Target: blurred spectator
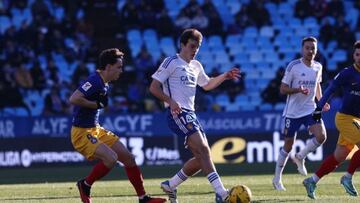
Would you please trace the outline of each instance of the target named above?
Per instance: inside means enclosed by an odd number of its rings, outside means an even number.
[[[31,69],[30,70],[31,77],[33,78],[33,88],[40,91],[44,89],[46,86],[46,80],[45,75],[43,70],[41,69],[40,64],[38,61],[35,61]]]
[[[26,109],[28,113],[29,116],[31,116],[31,112],[27,105],[26,105],[20,92],[16,85],[14,77],[14,72],[11,66],[7,63],[6,63],[2,69],[0,73],[0,98],[2,98],[0,101],[0,108],[9,107],[21,107]]]
[[[148,50],[144,47],[143,46],[140,52],[135,60],[135,64],[137,73],[137,78],[143,80],[149,80],[149,78],[145,78],[146,75],[149,75],[149,72],[153,72],[153,69],[155,65],[154,61]],[[150,83],[145,83],[148,84]]]
[[[140,19],[139,15],[140,13],[137,8],[136,5],[133,1],[129,0],[127,0],[124,6],[123,7],[121,13],[120,11],[121,16],[120,16],[122,24],[127,28],[131,28],[138,27],[138,26],[140,23]]]
[[[72,83],[77,86],[81,83],[80,82],[87,78],[89,74],[90,74],[88,69],[84,63],[82,62],[81,61],[75,70],[72,76]]]
[[[193,17],[191,21],[192,27],[197,29],[201,32],[205,32],[207,30],[209,23],[209,22],[208,18],[204,15],[203,11],[199,7],[196,12],[195,16]]]
[[[328,43],[332,40],[334,39],[335,34],[335,30],[334,26],[331,25],[330,22],[328,18],[326,18],[323,20],[323,24],[320,29],[320,34],[319,38],[322,43],[323,43],[325,48],[326,48]]]
[[[318,19],[316,20],[320,20],[323,19],[326,15],[328,7],[327,2],[327,0],[315,0],[317,1],[312,1],[313,13],[313,15]]]
[[[156,23],[156,14],[151,5],[152,4],[145,4],[143,1],[142,3],[139,10],[141,10],[140,14],[139,15],[139,19],[141,23],[141,26],[143,29],[152,28],[154,24],[155,21]]]
[[[171,19],[168,15],[168,11],[165,9],[158,14],[157,19],[155,23],[156,23],[156,29],[162,37],[163,36],[167,36],[174,35],[174,27],[173,23]]]
[[[313,9],[312,5],[311,5],[309,0],[298,0],[295,5],[295,16],[301,19],[303,19],[312,15],[313,13]]]
[[[50,92],[45,98],[45,105],[43,114],[46,115],[55,115],[64,114],[66,111],[67,113],[66,109],[67,103],[62,100],[60,94],[59,88],[56,85],[51,87]]]
[[[145,93],[146,91],[145,87],[146,87],[140,79],[137,79],[135,83],[133,83],[129,84],[128,92],[127,96],[129,104],[129,108],[130,112],[144,112],[145,109],[144,104]]]
[[[327,15],[328,15],[332,16],[336,18],[340,16],[343,16],[344,14],[344,8],[343,1],[341,0],[330,0],[330,2],[328,4],[328,10]]]
[[[280,89],[281,81],[284,75],[285,71],[286,70],[282,67],[280,68],[279,68],[274,79],[272,79],[265,89],[261,92],[261,97],[263,101],[263,102],[272,104],[273,105],[277,104],[275,103],[285,102],[287,96],[280,94]]]
[[[20,88],[28,89],[33,87],[33,79],[30,72],[29,71],[25,66],[25,64],[21,64],[17,66],[14,74],[15,76],[15,80],[17,84]]]
[[[244,5],[242,5],[240,10],[235,14],[235,24],[230,26],[229,31],[229,32],[233,34],[237,34],[241,32],[245,29],[244,28],[250,25],[252,25],[251,24],[250,20],[249,15],[250,17],[248,7],[245,3]]]
[[[264,3],[260,0],[259,0],[250,1],[250,2],[248,6],[247,14],[248,14],[250,19],[251,19],[252,24],[258,27],[258,28],[265,25],[270,25],[270,20],[269,13],[265,7],[264,8]]]
[[[175,21],[176,22],[174,22],[177,29],[177,32],[181,32],[183,30],[191,27],[191,20],[184,12],[180,12]]]

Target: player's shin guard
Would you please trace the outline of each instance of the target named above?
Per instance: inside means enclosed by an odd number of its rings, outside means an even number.
[[[145,191],[143,184],[143,177],[141,172],[138,166],[134,166],[132,167],[125,167],[126,172],[129,180],[133,186],[136,191],[138,197],[142,196],[146,194]]]
[[[111,169],[104,165],[104,164],[101,160],[100,162],[96,164],[93,168],[91,172],[85,179],[86,183],[90,185],[92,185],[95,181],[100,179],[106,175],[107,174],[108,174]]]
[[[360,167],[360,150],[357,150],[353,155],[351,159],[350,164],[347,170],[348,173],[352,175],[353,175],[356,170],[356,169]]]
[[[321,178],[325,175],[326,175],[334,170],[339,166],[339,162],[336,160],[334,155],[333,154],[329,156],[322,162],[322,163],[320,167],[315,173],[319,178]]]

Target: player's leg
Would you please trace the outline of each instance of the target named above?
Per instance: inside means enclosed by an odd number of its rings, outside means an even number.
[[[297,164],[297,168],[300,174],[305,176],[307,175],[307,171],[305,165],[305,159],[307,155],[311,152],[315,151],[321,144],[325,142],[326,138],[326,132],[325,127],[322,120],[320,121],[315,121],[312,117],[311,115],[306,115],[308,116],[303,117],[303,122],[306,127],[310,126],[309,127],[309,130],[314,136],[311,140],[307,142],[305,146],[300,152],[296,153],[292,160]]]
[[[98,180],[104,176],[109,172],[116,162],[117,156],[108,146],[101,142],[98,138],[98,132],[97,128],[90,128],[92,129],[72,127],[71,134],[71,138],[73,146],[78,151],[88,159],[91,160],[96,159],[100,160],[93,168],[89,175],[85,178],[77,182],[77,186],[79,190],[81,198],[83,202],[87,203],[91,202],[90,193],[91,185],[97,180]]]
[[[357,144],[358,149],[360,146],[360,119],[352,116],[346,115],[342,114],[344,115],[338,115],[338,119],[339,129],[341,129],[342,133],[346,133],[346,138]],[[360,150],[357,150],[352,156],[351,161],[350,159],[350,164],[344,176],[342,176],[340,183],[342,184],[346,191],[346,192],[352,196],[356,196],[359,194],[358,193],[354,185],[353,186],[352,178],[356,170],[356,169],[360,167]]]
[[[335,152],[326,158],[322,163],[319,168],[311,177],[304,179],[303,184],[305,186],[307,193],[310,198],[314,199],[316,198],[315,194],[316,186],[317,182],[324,176],[335,170],[346,158],[350,151],[348,147],[344,145],[339,145],[339,143],[336,147]]]
[[[299,159],[304,159],[307,155],[308,154],[314,151],[325,142],[327,136],[326,134],[326,130],[324,124],[322,120],[318,121],[316,121],[310,116],[312,115],[309,115],[305,117],[306,126],[309,126],[309,130],[314,136],[311,140],[311,141],[306,143],[306,145],[300,152],[296,154],[296,157]]]
[[[117,160],[121,162],[124,166],[127,175],[130,182],[133,186],[139,198],[139,202],[142,203],[156,203],[165,202],[166,200],[162,198],[150,197],[150,196],[146,194],[143,182],[143,177],[139,167],[136,164],[134,157],[128,150],[120,141],[116,141],[116,142],[112,144],[111,149],[116,153],[118,158]]]
[[[189,148],[193,154],[194,156],[199,162],[201,166],[201,170],[205,173],[215,192],[217,196],[217,201],[220,202],[224,201],[228,196],[228,190],[224,187],[220,177],[217,172],[215,167],[212,161],[211,156],[210,149],[207,140],[205,136],[202,132],[198,131],[188,137],[188,139],[187,143]]]
[[[162,188],[164,192],[166,192],[169,197],[170,202],[173,203],[177,203],[177,190],[176,188],[182,183],[187,180],[187,178],[194,175],[200,171],[201,170],[201,166],[198,160],[194,157],[190,159],[183,165],[183,168],[176,173],[172,178],[161,183],[161,188]]]
[[[182,169],[177,172],[172,178],[167,181],[169,181],[169,185],[171,188],[175,188],[183,182],[186,181],[188,177],[192,176],[197,173],[201,170],[201,166],[198,160],[194,157],[190,159],[183,165]]]
[[[298,119],[285,118],[284,121],[284,129],[282,133],[282,135],[284,138],[284,146],[281,148],[276,162],[275,171],[274,177],[272,181],[273,186],[275,190],[283,191],[286,190],[282,182],[282,174],[289,157],[294,142],[296,138],[296,132],[299,128],[302,122]]]

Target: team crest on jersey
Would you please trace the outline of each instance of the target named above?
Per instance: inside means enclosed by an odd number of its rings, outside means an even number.
[[[92,86],[93,85],[89,82],[87,82],[83,84],[82,87],[82,88],[84,91],[88,91]]]
[[[193,122],[195,119],[189,115],[186,115],[186,119],[185,117],[187,123]]]
[[[193,124],[192,123],[188,123],[186,126],[187,129],[192,130],[193,128]]]
[[[93,144],[97,143],[98,139],[97,141],[97,138],[96,138],[90,134],[87,134],[87,138],[89,139],[92,144]]]

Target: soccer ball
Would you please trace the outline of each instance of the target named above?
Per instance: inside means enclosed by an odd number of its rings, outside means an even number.
[[[228,202],[231,203],[248,203],[251,201],[252,195],[251,191],[247,186],[243,185],[237,185],[231,189],[229,193],[229,197]]]

